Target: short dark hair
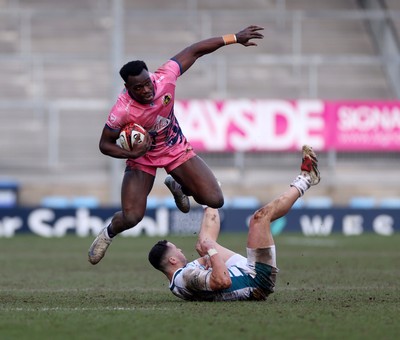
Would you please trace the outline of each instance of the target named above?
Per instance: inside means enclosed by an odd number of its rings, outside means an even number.
[[[136,61],[131,61],[124,65],[120,70],[120,75],[125,82],[126,84],[128,81],[128,77],[131,76],[136,76],[140,74],[143,70],[144,69],[148,71],[148,68],[145,62],[140,60],[134,60]]]
[[[162,263],[166,253],[167,253],[168,249],[167,240],[160,240],[153,246],[149,253],[148,258],[149,261],[155,269],[157,269],[161,271],[164,271],[163,265]]]

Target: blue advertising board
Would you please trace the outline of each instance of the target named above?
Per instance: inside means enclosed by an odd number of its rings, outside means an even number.
[[[388,236],[400,231],[400,209],[360,209],[337,208],[333,209],[293,209],[285,216],[272,223],[273,234],[288,232],[299,232],[307,236],[322,236],[334,233],[341,233],[347,235],[358,235],[367,232]],[[73,234],[80,237],[95,235],[106,225],[107,225],[118,208],[108,208],[90,209],[86,208],[68,209],[55,209],[40,207],[33,208],[22,208],[0,209],[0,237],[11,237],[25,233],[31,233],[44,237],[61,237],[67,234]],[[164,207],[154,209],[148,209],[144,218],[136,227],[124,232],[123,236],[137,236],[141,235],[156,236],[165,236],[171,234],[194,234],[198,232],[203,212],[201,208],[192,209],[188,214],[184,214],[177,210]],[[220,210],[221,220],[221,232],[247,232],[249,220],[255,209],[240,209],[229,208]]]

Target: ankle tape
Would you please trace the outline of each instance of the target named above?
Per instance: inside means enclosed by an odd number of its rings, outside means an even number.
[[[305,192],[310,186],[310,182],[308,178],[302,175],[298,175],[289,186],[294,187],[299,191],[301,197],[302,196],[303,196]]]

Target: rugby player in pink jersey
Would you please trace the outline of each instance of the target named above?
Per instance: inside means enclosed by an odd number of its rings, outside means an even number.
[[[88,254],[90,264],[97,264],[104,256],[114,236],[137,225],[144,217],[148,196],[153,187],[157,168],[164,168],[168,174],[165,183],[173,195],[178,208],[184,213],[190,210],[189,195],[198,203],[216,209],[223,206],[224,200],[220,186],[213,173],[203,160],[197,155],[184,135],[174,114],[175,89],[177,78],[190,68],[197,59],[224,46],[237,43],[247,47],[258,45],[251,39],[263,39],[260,26],[250,26],[237,33],[206,39],[188,46],[165,63],[153,73],[149,72],[145,62],[138,60],[129,62],[121,68],[120,74],[125,83],[125,87],[112,108],[102,132],[99,145],[101,152],[113,158],[127,159],[121,191],[122,210],[114,215],[109,226],[103,229],[90,246]],[[131,122],[139,124],[147,131],[143,142],[135,145],[130,151],[121,148],[117,143],[121,128]]]

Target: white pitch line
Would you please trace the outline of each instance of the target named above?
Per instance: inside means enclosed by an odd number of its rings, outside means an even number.
[[[322,286],[310,287],[292,287],[288,286],[276,287],[276,292],[283,291],[313,291],[317,292],[330,291],[355,291],[376,290],[381,291],[383,287],[377,286],[326,286],[320,285]],[[387,287],[383,288],[386,290],[393,291],[399,290],[399,288],[394,286],[390,286],[392,287]]]
[[[35,308],[29,307],[25,308],[21,307],[13,307],[9,308],[5,307],[0,307],[0,311],[7,311],[36,312],[59,311],[63,312],[78,311],[96,311],[94,312],[103,311],[169,311],[173,308],[147,307],[70,307],[72,308],[66,307],[45,307]]]
[[[97,288],[92,288],[86,287],[88,288],[72,288],[68,289],[64,288],[56,288],[52,289],[40,288],[35,288],[29,289],[25,288],[21,289],[15,288],[4,289],[0,289],[0,293],[18,292],[29,293],[71,293],[94,292],[100,292],[98,293],[106,292],[111,291],[106,289],[100,290]],[[124,293],[129,292],[129,293],[152,292],[165,292],[165,289],[155,289],[137,288],[133,289],[121,289],[111,290],[114,292]]]

